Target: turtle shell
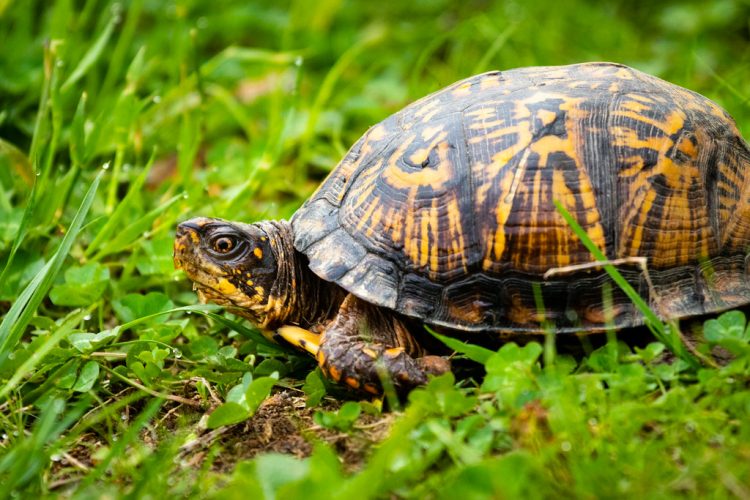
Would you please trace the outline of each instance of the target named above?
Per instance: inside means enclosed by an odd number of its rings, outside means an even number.
[[[601,268],[589,266],[595,260],[557,210],[552,200],[558,200],[585,230],[591,240],[610,260],[645,257],[647,272],[627,262],[617,267],[662,318],[678,318],[723,310],[750,302],[746,257],[750,240],[750,183],[747,178],[750,152],[731,117],[708,98],[628,67],[609,63],[589,63],[558,67],[536,67],[481,74],[456,83],[410,105],[368,130],[292,219],[296,250],[305,254],[314,273],[365,300],[432,324],[468,331],[539,332],[550,325],[559,333],[603,330],[608,323],[620,327],[643,324],[643,316]],[[547,280],[543,275],[552,268],[560,271]]]

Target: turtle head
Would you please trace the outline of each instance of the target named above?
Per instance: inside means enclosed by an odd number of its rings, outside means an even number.
[[[193,282],[201,302],[213,302],[226,306],[262,326],[272,301],[271,294],[278,272],[278,264],[269,234],[262,229],[262,224],[247,224],[208,218],[195,218],[182,223],[177,227],[174,248],[174,264],[177,269],[182,269]]]

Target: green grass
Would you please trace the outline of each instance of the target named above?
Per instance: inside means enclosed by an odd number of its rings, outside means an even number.
[[[704,2],[627,2],[417,1],[409,2],[301,1],[38,1],[0,0],[0,485],[0,498],[32,496],[117,496],[354,497],[750,497],[750,336],[743,316],[733,313],[706,324],[704,352],[717,345],[735,355],[735,360],[718,368],[665,359],[666,340],[637,348],[615,340],[576,359],[555,353],[553,343],[504,346],[498,353],[456,343],[451,347],[486,366],[483,380],[442,377],[413,392],[401,411],[389,413],[370,402],[335,403],[311,359],[266,341],[253,327],[215,308],[199,306],[184,276],[172,268],[171,251],[175,223],[196,214],[248,221],[290,216],[365,129],[409,102],[458,79],[489,69],[598,60],[623,62],[705,94],[729,110],[750,138],[749,5],[739,0]]]

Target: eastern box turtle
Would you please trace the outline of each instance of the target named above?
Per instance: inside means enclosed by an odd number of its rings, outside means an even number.
[[[291,220],[248,224],[204,218],[193,219],[178,226],[174,261],[195,283],[201,299],[220,303],[315,355],[329,378],[376,394],[381,387],[378,371],[383,367],[400,389],[426,382],[425,373],[449,370],[449,363],[426,353],[412,334],[424,324],[471,336],[483,332],[499,334],[542,333],[546,323],[558,334],[603,331],[609,323],[619,328],[643,324],[644,318],[617,286],[611,286],[611,307],[606,307],[602,291],[609,279],[552,203],[557,199],[662,318],[681,318],[720,311],[750,302],[746,259],[750,242],[750,151],[729,114],[705,97],[625,66],[608,63],[592,63],[558,67],[539,67],[490,72],[465,79],[412,104],[368,130]],[[534,291],[541,290],[543,307],[537,307]]]

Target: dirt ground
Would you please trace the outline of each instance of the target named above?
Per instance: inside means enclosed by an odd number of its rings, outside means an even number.
[[[301,458],[311,455],[315,441],[325,441],[338,453],[346,470],[357,470],[367,457],[373,445],[385,438],[393,420],[393,414],[389,413],[378,416],[362,414],[353,429],[347,433],[326,429],[314,423],[313,416],[317,410],[334,411],[340,407],[341,403],[333,400],[326,400],[318,408],[305,408],[305,397],[294,395],[288,391],[281,391],[266,400],[259,408],[255,415],[243,423],[208,432],[201,437],[201,445],[186,454],[200,463],[200,454],[205,453],[210,443],[218,443],[225,452],[216,457],[213,464],[214,469],[218,471],[227,471],[232,469],[236,463],[264,452],[275,452],[288,454]]]

